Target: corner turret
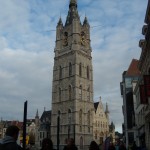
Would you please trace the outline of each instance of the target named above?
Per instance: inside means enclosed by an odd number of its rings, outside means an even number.
[[[38,108],[36,113],[35,120],[35,125],[38,126],[39,126],[40,121],[38,112]]]
[[[85,17],[83,23],[84,26],[90,26],[88,20],[86,16]]]
[[[58,22],[57,27],[59,26],[63,26],[63,23],[61,17],[60,18]]]
[[[108,104],[106,102],[106,108],[105,113],[109,114],[107,113],[109,113],[108,107]]]

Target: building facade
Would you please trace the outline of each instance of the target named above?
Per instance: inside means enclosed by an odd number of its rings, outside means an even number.
[[[136,85],[140,87],[136,88],[139,89],[139,92],[137,92],[136,96],[140,95],[140,105],[143,109],[142,110],[142,114],[141,114],[143,118],[142,122],[144,123],[144,128],[145,134],[142,135],[143,139],[144,139],[144,143],[142,144],[146,145],[147,149],[149,150],[150,148],[150,1],[148,0],[148,3],[145,18],[145,25],[143,26],[142,33],[144,35],[144,39],[140,40],[139,45],[141,48],[141,53],[139,61],[139,69],[141,72],[141,81]],[[137,100],[138,102],[138,97]]]
[[[57,145],[59,140],[60,149],[65,146],[67,138],[74,138],[75,142],[79,149],[87,149],[91,140],[93,139],[93,113],[94,109],[93,102],[93,72],[92,63],[90,33],[90,26],[86,16],[83,23],[80,22],[80,18],[78,14],[77,5],[77,0],[70,0],[69,9],[65,24],[63,25],[61,18],[59,20],[56,31],[56,40],[55,51],[54,49],[55,54],[53,72],[52,102],[52,107],[51,120],[52,118],[51,127],[51,137],[55,147]]]
[[[50,133],[51,117],[51,111],[48,111],[44,110],[41,116],[42,117],[39,117],[38,112],[39,111],[37,111],[35,119],[36,129],[35,144],[36,149],[41,149],[42,145],[42,142],[44,138],[50,138]]]
[[[123,111],[124,121],[123,128],[124,140],[126,144],[126,147],[134,142],[136,137],[135,116],[134,105],[133,96],[132,81],[134,80],[138,80],[140,76],[140,72],[138,68],[138,65],[139,61],[135,59],[133,59],[127,71],[124,71],[122,75],[122,82],[120,84],[121,89],[121,93],[123,100]]]
[[[102,144],[105,140],[107,137],[111,137],[112,142],[115,142],[115,127],[112,122],[110,126],[109,123],[109,113],[108,106],[106,103],[106,107],[105,111],[102,103],[101,97],[100,96],[100,100],[99,102],[95,102],[94,105],[95,110],[94,112],[93,119],[94,117],[93,124],[93,140],[95,140],[98,144]]]

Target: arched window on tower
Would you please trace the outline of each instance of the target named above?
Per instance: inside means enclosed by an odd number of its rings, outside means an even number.
[[[80,140],[80,149],[83,149],[83,137],[81,135]]]
[[[86,71],[87,69],[87,79],[89,79],[89,67],[88,65]]]
[[[82,132],[82,110],[80,108],[79,115],[79,120],[80,132]]]
[[[79,67],[79,76],[82,76],[82,64],[80,62]]]
[[[68,136],[70,136],[70,130],[71,130],[71,110],[70,109],[68,109]],[[69,138],[69,137],[68,138]]]
[[[73,64],[69,63],[69,76],[73,75],[72,74],[72,65]]]
[[[97,139],[97,135],[98,133],[96,129],[95,135],[95,139]]]
[[[87,90],[87,100],[90,101],[90,85]]]
[[[59,70],[59,77],[61,80],[62,76],[62,67],[60,65]]]
[[[62,98],[60,97],[62,97],[61,88],[59,88],[59,100],[60,102]]]
[[[69,100],[73,99],[72,98],[72,88],[70,84],[69,86]]]
[[[79,90],[79,99],[82,100],[82,85],[80,85]]]
[[[88,111],[87,116],[87,122],[88,128],[88,132],[90,132],[90,111]]]
[[[60,125],[61,119],[61,113],[59,109],[58,112],[58,117],[57,115],[58,119],[57,117],[57,124],[59,119],[59,122],[60,132],[62,132],[62,126]]]
[[[64,33],[63,46],[67,46],[68,44],[68,32],[64,32]]]

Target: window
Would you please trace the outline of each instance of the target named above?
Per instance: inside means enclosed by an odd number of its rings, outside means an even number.
[[[96,128],[97,126],[97,120],[95,124],[96,124]]]
[[[63,46],[67,46],[68,44],[68,34],[69,33],[65,32],[64,33]]]
[[[68,109],[68,124],[71,124],[71,111],[72,110]]]
[[[42,138],[42,132],[40,132],[40,138]]]
[[[82,85],[80,85],[79,90],[79,99],[82,100]]]
[[[88,87],[87,92],[87,100],[90,101],[90,87]]]
[[[90,111],[88,111],[87,116],[87,123],[89,127],[90,125]]]
[[[72,65],[73,64],[69,63],[69,76],[73,75],[72,74]]]
[[[79,67],[79,76],[82,76],[82,64],[80,62]]]
[[[59,88],[59,101],[61,101],[61,96],[62,96],[61,92],[61,88]]]
[[[97,139],[97,130],[95,134],[95,139]]]
[[[83,149],[83,137],[81,137],[80,140],[80,149]]]
[[[68,139],[70,135],[71,125],[71,111],[72,110],[68,109]]]
[[[62,115],[61,114],[60,110],[58,110],[58,116]]]
[[[89,66],[87,66],[87,79],[89,79]]]
[[[125,82],[126,88],[131,88],[132,86],[131,79],[132,81],[132,79],[128,77],[129,78],[125,78]]]
[[[69,100],[71,100],[72,96],[72,89],[70,84],[69,86]]]
[[[81,125],[79,131],[82,132],[82,127]]]
[[[90,134],[90,111],[88,111],[87,115],[87,119],[88,131]]]
[[[62,67],[60,65],[59,70],[59,78],[62,78]]]
[[[57,116],[58,114],[57,119],[57,124],[59,124],[59,129],[61,133],[61,127],[60,129],[61,125],[60,127],[61,117],[60,119],[61,115],[60,117],[61,113],[59,109],[58,112]]]
[[[79,122],[80,128],[80,132],[82,132],[82,110],[80,108],[79,115]]]

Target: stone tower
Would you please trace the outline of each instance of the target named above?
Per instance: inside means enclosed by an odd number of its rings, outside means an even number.
[[[56,147],[58,137],[57,135],[59,130],[59,138],[60,149],[65,146],[67,138],[75,138],[75,143],[79,149],[87,149],[87,148],[91,141],[93,136],[93,115],[94,108],[93,101],[93,74],[92,63],[90,37],[90,26],[86,16],[84,20],[81,24],[77,8],[77,0],[70,0],[69,9],[65,24],[63,25],[61,18],[59,20],[56,29],[56,43],[54,52],[55,52],[54,64],[53,73],[52,101],[52,106],[51,137]],[[58,128],[58,123],[59,121],[59,129]],[[60,121],[57,120],[60,118]]]

